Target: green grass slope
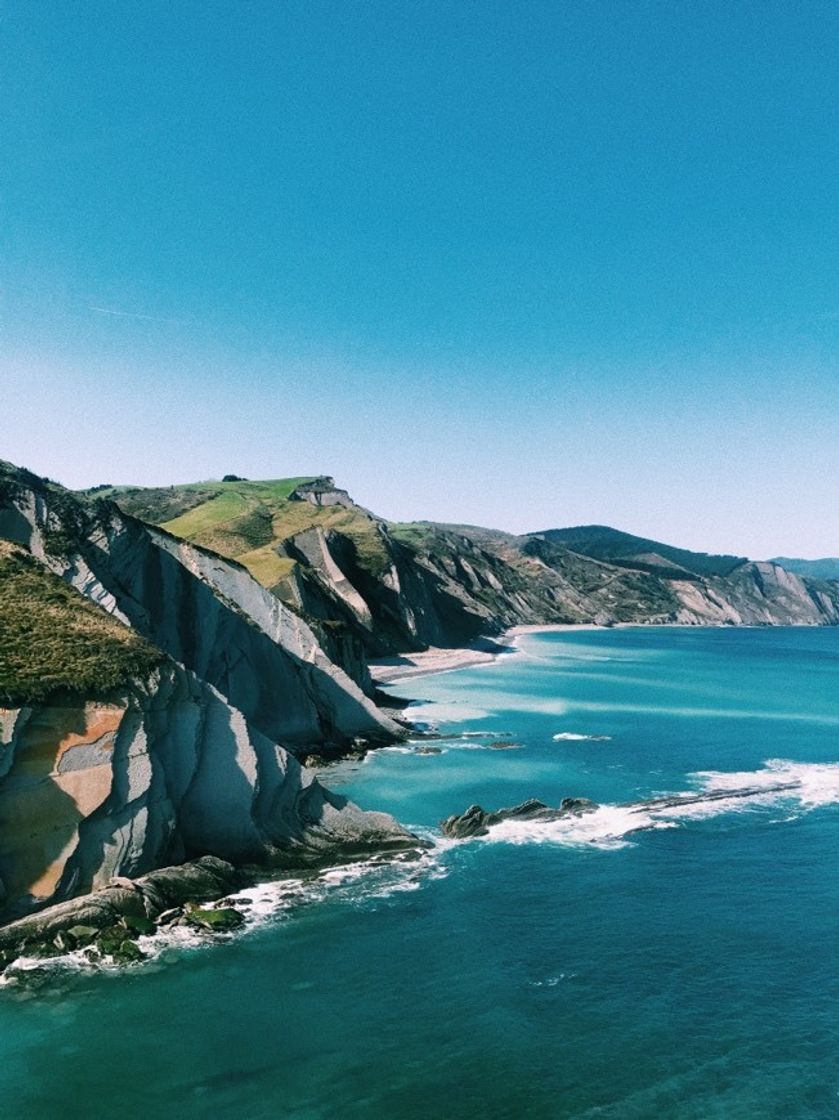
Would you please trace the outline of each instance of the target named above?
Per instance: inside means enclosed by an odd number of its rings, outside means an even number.
[[[19,547],[0,540],[0,706],[16,707],[41,701],[57,690],[62,689],[98,697],[135,676],[145,676],[164,659],[162,653],[126,626],[89,601]]]
[[[108,487],[85,492],[85,497],[112,499],[127,513],[161,527],[174,535],[242,563],[263,586],[275,590],[294,567],[295,561],[277,553],[277,546],[299,533],[317,526],[342,533],[353,541],[360,562],[373,574],[379,574],[389,566],[389,557],[379,535],[376,520],[359,507],[338,505],[322,506],[291,498],[292,493],[304,483],[313,481],[312,476],[262,481],[237,480],[225,482],[203,482],[162,488]]]

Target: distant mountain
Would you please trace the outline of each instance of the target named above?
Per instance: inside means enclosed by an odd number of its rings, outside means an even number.
[[[782,557],[777,557],[770,561],[795,574],[813,579],[824,580],[839,580],[839,558],[824,558],[812,560]]]
[[[686,579],[711,576],[726,577],[748,560],[744,557],[694,552],[636,536],[607,526],[588,525],[559,529],[552,529],[529,535],[542,538],[581,554],[619,566],[650,572],[667,579]]]

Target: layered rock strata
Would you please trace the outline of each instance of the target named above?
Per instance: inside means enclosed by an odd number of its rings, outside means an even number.
[[[343,798],[328,792],[292,755],[253,726],[214,689],[182,667],[168,661],[146,681],[133,681],[106,702],[58,696],[51,703],[2,712],[0,754],[0,876],[5,888],[7,913],[97,889],[116,875],[135,876],[162,865],[209,853],[238,864],[252,862],[278,866],[299,866],[410,845],[413,839],[386,814],[364,813]]]
[[[28,625],[26,594],[18,595],[17,645],[32,631],[27,655],[34,667],[56,637],[67,655],[88,666],[91,653],[119,649],[118,633],[96,634],[89,607],[73,612],[73,600],[81,597],[112,617],[119,632],[137,631],[158,650],[155,667],[141,675],[128,670],[118,684],[98,687],[88,672],[79,688],[70,680],[45,696],[30,684],[33,699],[18,695],[27,684],[4,679],[21,650],[5,658],[0,634],[0,692],[18,699],[0,711],[0,919],[101,888],[115,876],[138,876],[164,865],[210,855],[238,864],[298,867],[413,847],[418,842],[387,814],[367,813],[323,788],[295,756],[393,740],[402,733],[323,652],[309,627],[239,567],[102,505],[93,516],[62,490],[6,466],[0,472],[0,536],[12,542],[4,576],[8,593],[36,567],[45,573]],[[54,616],[41,598],[59,601]],[[66,634],[51,633],[49,627],[69,627]]]

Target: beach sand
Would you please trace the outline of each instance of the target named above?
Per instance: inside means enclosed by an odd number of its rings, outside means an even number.
[[[590,630],[602,630],[603,627],[592,624],[553,624],[549,625],[521,625],[512,628],[496,639],[480,639],[468,647],[462,648],[431,647],[423,652],[403,654],[389,658],[371,659],[369,663],[372,677],[376,685],[388,685],[424,675],[450,671],[492,663],[499,655],[517,652],[516,636],[533,633]]]
[[[388,658],[370,660],[370,669],[374,682],[378,685],[392,684],[416,677],[491,663],[501,654],[514,652],[515,647],[500,638],[498,641],[484,640],[466,648],[449,648],[431,647],[423,652],[403,654]]]

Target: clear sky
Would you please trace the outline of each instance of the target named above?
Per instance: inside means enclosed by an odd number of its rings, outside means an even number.
[[[164,484],[238,473],[254,478],[330,472],[363,504],[389,518],[466,521],[519,531],[598,521],[688,547],[752,555],[839,555],[839,4],[799,2],[327,0],[30,3],[5,0],[0,9],[0,177],[0,455],[75,487],[104,482]]]

